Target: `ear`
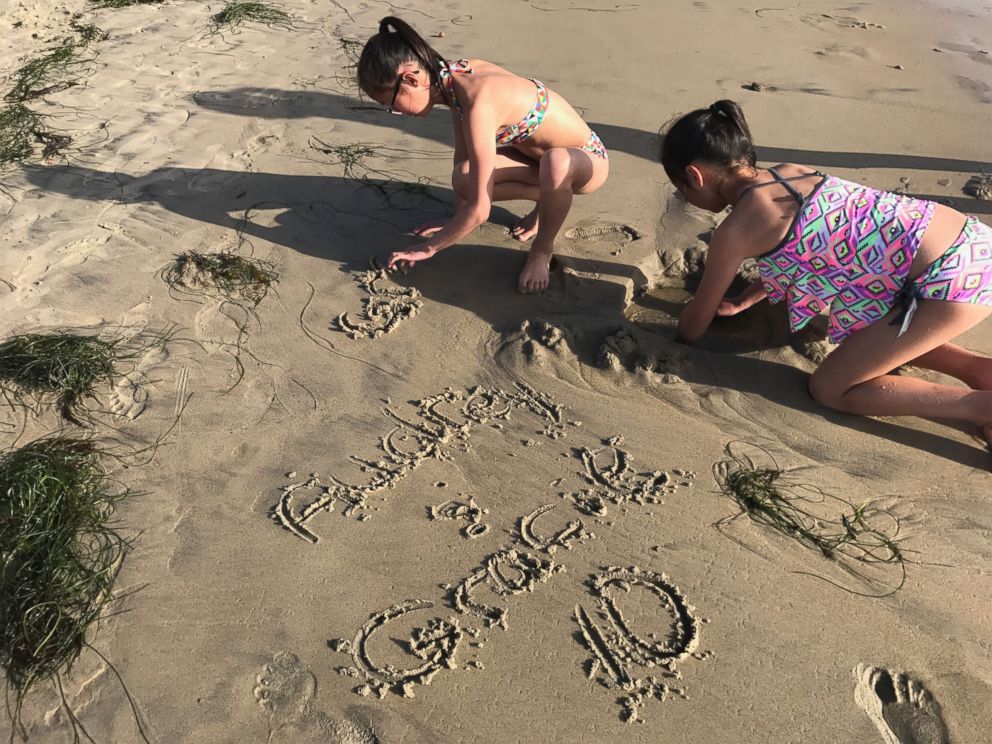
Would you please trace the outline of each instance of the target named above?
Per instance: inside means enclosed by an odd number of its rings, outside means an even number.
[[[419,65],[414,62],[409,62],[404,65],[401,74],[404,84],[414,87],[421,87],[423,84],[420,79],[420,74],[421,70]]]
[[[694,189],[700,189],[703,187],[704,175],[701,169],[695,165],[691,164],[685,167],[686,183],[688,187]]]

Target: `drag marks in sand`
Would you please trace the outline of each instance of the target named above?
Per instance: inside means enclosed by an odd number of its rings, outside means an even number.
[[[387,405],[380,410],[394,425],[379,441],[381,456],[375,460],[350,455],[349,460],[369,476],[364,483],[349,483],[332,474],[324,477],[314,473],[302,481],[286,485],[273,511],[273,518],[292,533],[312,543],[318,542],[318,537],[306,524],[320,512],[331,512],[338,503],[343,504],[343,515],[365,520],[370,516],[367,510],[369,496],[394,487],[427,460],[450,460],[449,445],[467,451],[469,436],[474,426],[489,424],[500,427],[500,421],[508,419],[513,408],[530,411],[545,423],[543,433],[552,440],[564,436],[569,425],[577,426],[579,422],[566,421],[561,407],[548,396],[519,381],[512,392],[496,388],[475,387],[464,391],[449,390],[417,401],[417,421],[407,420]],[[294,500],[309,495],[310,501],[302,507],[295,505]],[[446,406],[452,409],[446,413],[441,408]]]

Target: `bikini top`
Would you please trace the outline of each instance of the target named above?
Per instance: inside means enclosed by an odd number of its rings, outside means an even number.
[[[753,189],[776,183],[782,185],[798,205],[792,224],[779,244],[757,258],[757,266],[770,302],[788,301],[791,329],[798,330],[827,309],[830,313],[828,336],[836,342],[883,316],[891,309],[917,252],[920,240],[933,215],[935,203],[876,189],[819,172],[784,178],[773,168],[769,168],[773,181],[753,185],[741,192],[741,196]],[[789,182],[816,176],[821,179],[806,198]]]
[[[537,99],[535,105],[525,117],[516,123],[502,127],[496,131],[496,145],[509,145],[524,141],[533,135],[542,122],[547,110],[550,100],[546,87],[538,80],[531,78],[537,89]],[[459,119],[463,119],[463,111],[456,95],[453,82],[453,73],[471,74],[473,72],[467,60],[459,60],[451,62],[442,62],[439,67],[439,77],[445,91],[450,99]]]

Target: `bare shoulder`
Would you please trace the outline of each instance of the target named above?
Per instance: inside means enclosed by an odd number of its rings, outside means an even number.
[[[752,207],[732,211],[714,231],[709,246],[710,252],[741,261],[747,258],[756,257],[767,251],[770,246],[769,241],[774,234],[774,230],[770,230],[768,216],[759,208]]]

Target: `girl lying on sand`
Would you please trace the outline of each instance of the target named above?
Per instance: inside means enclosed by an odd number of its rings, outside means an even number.
[[[427,116],[437,103],[450,107],[455,141],[452,183],[458,206],[451,220],[433,221],[420,226],[413,231],[428,240],[408,250],[391,253],[389,267],[410,267],[461,240],[488,219],[493,200],[533,200],[536,207],[514,227],[510,234],[522,241],[535,238],[517,284],[520,291],[541,292],[548,286],[554,240],[570,208],[573,195],[594,192],[605,182],[609,169],[607,152],[601,141],[566,101],[539,81],[521,77],[487,61],[476,59],[448,62],[407,24],[393,16],[381,19],[378,33],[365,44],[356,71],[361,90],[395,114]]]
[[[701,284],[679,317],[678,338],[690,344],[701,337],[715,316],[735,315],[767,297],[773,302],[787,299],[791,328],[796,331],[821,312],[829,309],[829,337],[840,344],[810,377],[809,391],[818,402],[838,410],[866,415],[911,415],[955,418],[978,423],[980,435],[992,451],[992,360],[948,342],[992,313],[992,228],[943,205],[873,189],[788,162],[769,169],[757,168],[753,142],[739,105],[724,99],[680,118],[669,127],[662,143],[661,161],[672,183],[691,205],[717,213],[730,205],[734,210],[713,233]],[[942,372],[964,381],[971,390],[890,374],[905,363]],[[755,257],[761,276],[737,297],[723,298],[744,259]]]

